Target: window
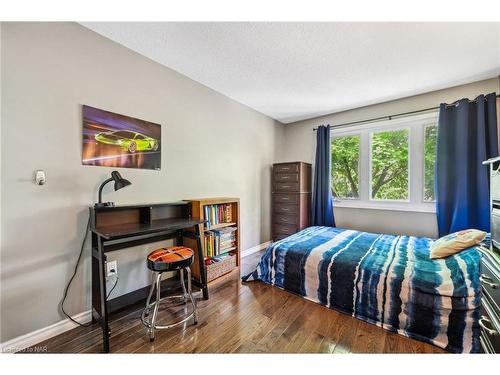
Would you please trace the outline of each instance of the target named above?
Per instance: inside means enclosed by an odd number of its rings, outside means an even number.
[[[332,130],[331,150],[332,166],[332,188],[336,207],[348,207],[435,212],[434,195],[434,173],[437,133],[437,112],[336,129]]]
[[[409,133],[408,129],[377,132],[371,134],[371,198],[382,200],[400,200],[407,201],[409,196],[408,187],[408,181]]]
[[[333,138],[331,151],[332,153],[332,184],[333,196],[338,198],[355,199],[359,199],[359,170],[360,148],[360,139],[359,135],[354,135],[350,136],[346,136]]]
[[[424,129],[424,201],[429,202],[435,201],[434,185],[435,181],[435,167],[437,144],[437,125],[427,125]]]

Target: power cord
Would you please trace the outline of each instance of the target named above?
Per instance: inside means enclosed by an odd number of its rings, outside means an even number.
[[[84,237],[82,241],[80,252],[75,266],[74,271],[70,279],[65,288],[63,297],[60,304],[61,310],[66,317],[73,322],[78,325],[83,327],[87,327],[91,326],[92,322],[86,323],[88,324],[81,323],[73,319],[64,309],[64,303],[67,297],[68,291],[71,285],[71,284],[77,273],[81,258],[82,257],[85,244],[88,234],[90,227],[90,213],[87,223]]]
[[[116,275],[116,279],[115,282],[113,286],[109,292],[106,298],[107,301],[112,292],[114,290],[118,283],[119,279]]]
[[[80,252],[75,266],[74,271],[70,279],[65,288],[63,297],[60,304],[61,310],[66,317],[73,322],[78,325],[84,327],[89,327],[93,324],[90,322],[85,324],[79,322],[75,320],[66,312],[64,308],[64,304],[66,300],[69,289],[77,273],[78,269],[83,253],[83,252],[90,227],[90,214],[87,223],[84,237],[82,241]],[[115,283],[107,295],[106,300],[108,299],[112,292],[118,284],[119,277],[116,277]]]

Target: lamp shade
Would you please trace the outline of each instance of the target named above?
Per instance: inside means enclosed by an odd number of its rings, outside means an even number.
[[[112,178],[115,182],[114,183],[114,190],[116,191],[127,186],[131,185],[131,183],[130,181],[123,178],[122,177],[119,172],[115,171],[114,170],[111,174]]]
[[[114,190],[116,191],[124,187],[131,185],[131,182],[125,179],[121,179],[117,181],[115,181],[114,186]]]

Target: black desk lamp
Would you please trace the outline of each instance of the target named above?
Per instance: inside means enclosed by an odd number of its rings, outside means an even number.
[[[98,203],[95,204],[95,207],[110,207],[114,206],[114,202],[108,202],[102,203],[102,191],[105,185],[110,182],[114,180],[114,190],[116,191],[127,186],[131,185],[131,182],[123,178],[122,177],[118,171],[115,171],[111,172],[111,176],[112,177],[106,180],[100,185],[98,195]]]

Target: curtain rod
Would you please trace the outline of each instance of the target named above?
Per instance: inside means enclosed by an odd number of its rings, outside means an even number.
[[[333,125],[332,128],[346,127],[347,126],[358,124],[378,121],[387,119],[391,120],[396,117],[406,116],[419,113],[427,112],[439,109],[441,107],[437,106],[438,107],[434,107],[418,110],[406,112],[390,115],[374,118],[368,119]],[[450,104],[446,104],[447,108],[448,107],[454,106],[458,104],[458,101],[457,101]],[[469,102],[474,102],[478,100],[476,99],[474,100],[469,100]],[[500,99],[500,94],[495,96]],[[313,128],[313,132],[317,130],[317,128]]]

